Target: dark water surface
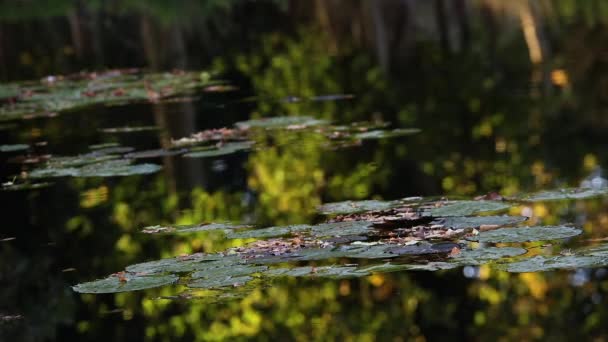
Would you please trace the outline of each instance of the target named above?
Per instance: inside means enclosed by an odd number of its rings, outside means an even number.
[[[143,226],[231,221],[262,226],[317,223],[323,219],[314,209],[322,203],[366,199],[395,199],[410,196],[471,197],[495,191],[506,197],[533,191],[579,185],[587,179],[597,179],[608,162],[608,76],[608,5],[600,0],[495,1],[485,0],[424,1],[115,1],[90,3],[68,0],[22,1],[0,3],[0,82],[39,80],[51,75],[122,68],[142,68],[147,72],[182,70],[204,71],[237,88],[228,92],[198,90],[193,100],[157,103],[142,102],[111,106],[92,106],[60,112],[58,116],[0,121],[0,145],[29,144],[32,155],[74,155],[88,153],[90,144],[117,143],[140,151],[167,147],[171,141],[205,129],[227,127],[249,118],[304,115],[342,125],[358,122],[391,122],[391,128],[421,128],[420,134],[370,141],[338,149],[327,148],[325,140],[310,132],[257,137],[260,148],[212,158],[195,159],[169,155],[140,161],[162,165],[159,173],[121,177],[55,178],[51,186],[38,190],[0,191],[3,222],[0,231],[0,340],[15,341],[174,341],[255,339],[264,340],[537,340],[608,339],[608,269],[601,267],[530,273],[509,273],[486,265],[433,272],[393,272],[352,279],[285,278],[226,293],[202,290],[195,299],[175,296],[187,288],[181,284],[136,292],[96,295],[74,293],[72,285],[104,277],[136,263],[198,252],[215,252],[247,243],[246,239],[226,240],[216,234],[152,235],[140,233]],[[523,243],[529,255],[565,255],[579,247],[600,243],[608,236],[608,201],[602,197],[589,200],[526,204],[511,209],[510,214],[531,216],[531,224],[555,225],[573,223],[585,233],[567,241]],[[22,151],[0,153],[2,182],[17,181],[32,167],[14,160]],[[133,132],[112,132],[109,128],[144,126],[152,129]],[[314,98],[334,94],[353,94],[348,96]]]

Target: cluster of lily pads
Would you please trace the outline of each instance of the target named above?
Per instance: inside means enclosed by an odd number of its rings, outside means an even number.
[[[304,116],[295,117],[277,117],[237,122],[233,128],[209,129],[184,138],[174,140],[169,148],[139,151],[113,143],[93,145],[90,152],[75,156],[30,155],[19,156],[10,160],[20,163],[36,165],[26,176],[25,180],[58,177],[100,177],[123,176],[154,173],[160,170],[161,166],[153,163],[135,164],[135,160],[179,155],[190,158],[209,158],[229,155],[239,152],[259,148],[255,136],[261,132],[273,133],[286,131],[295,133],[302,131],[323,134],[334,144],[330,146],[343,146],[371,139],[381,139],[418,133],[418,129],[402,129],[386,130],[387,123],[364,124],[360,123],[342,126],[333,125],[326,121]],[[31,147],[22,143],[18,145],[4,145],[0,147],[1,153],[28,152]],[[2,190],[18,190],[35,188],[37,183],[27,183],[20,179],[21,183],[5,183]],[[107,133],[119,133],[152,130],[157,128],[149,126],[147,127],[126,127],[106,129]]]
[[[263,284],[276,277],[343,278],[360,277],[375,273],[414,270],[432,271],[487,264],[511,272],[532,272],[566,268],[608,266],[608,245],[599,245],[555,256],[527,256],[528,251],[518,244],[537,241],[561,241],[572,238],[582,233],[580,229],[571,225],[551,226],[528,226],[526,217],[501,214],[513,206],[541,201],[588,198],[607,195],[608,189],[570,188],[508,198],[465,200],[433,200],[416,197],[390,201],[349,201],[325,204],[318,208],[319,212],[329,216],[326,222],[312,225],[295,225],[260,228],[226,223],[213,223],[185,226],[152,226],[144,228],[142,232],[149,234],[190,234],[198,232],[216,232],[224,235],[226,239],[257,239],[247,244],[216,253],[199,253],[135,264],[106,278],[73,286],[75,291],[83,293],[108,293],[137,290],[175,284],[186,285],[192,292],[196,289],[213,289],[228,290],[248,284]]]

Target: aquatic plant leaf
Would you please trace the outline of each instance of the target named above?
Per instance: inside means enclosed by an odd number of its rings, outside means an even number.
[[[154,150],[139,151],[130,153],[124,155],[124,158],[131,159],[137,159],[154,158],[172,156],[179,155],[185,153],[189,151],[188,149],[158,149]]]
[[[431,261],[431,262],[420,264],[410,264],[408,270],[417,271],[434,271],[447,270],[456,268],[461,266],[459,264],[455,263],[436,261]]]
[[[34,178],[42,178],[63,177],[67,176],[76,177],[104,177],[125,176],[151,174],[159,171],[163,167],[155,164],[132,164],[131,160],[122,160],[112,160],[86,165],[79,168],[71,167],[60,167],[48,166],[44,168],[36,169],[30,172],[29,177]]]
[[[600,256],[572,255],[561,255],[552,257],[539,256],[508,264],[505,269],[509,272],[519,273],[528,272],[539,272],[560,269],[587,268],[600,267],[608,266],[608,258]]]
[[[236,287],[237,286],[241,286],[254,279],[249,276],[242,276],[234,277],[226,276],[228,277],[216,278],[199,278],[187,284],[188,287],[193,288],[204,288],[209,289],[225,287],[230,286]]]
[[[397,264],[389,262],[384,263],[376,265],[370,265],[365,267],[359,268],[359,271],[370,273],[385,273],[396,272],[406,270],[408,270],[413,266],[409,264]]]
[[[503,228],[479,233],[477,236],[468,237],[467,239],[484,243],[499,243],[540,241],[562,239],[576,236],[582,233],[582,230],[573,227],[563,226],[539,226],[537,227]]]
[[[402,246],[391,247],[387,249],[387,252],[392,253],[396,255],[414,255],[437,254],[446,254],[451,252],[455,248],[460,248],[460,244],[449,242],[445,242],[432,244],[428,242],[422,241],[414,245]]]
[[[6,183],[2,184],[1,190],[4,191],[17,191],[34,190],[39,189],[46,188],[53,184],[53,183],[44,182],[40,183],[14,183],[8,182],[10,183]]]
[[[373,130],[365,132],[355,134],[354,137],[358,139],[366,140],[379,139],[384,139],[396,137],[406,136],[420,133],[422,130],[415,128],[410,128],[406,129],[402,128],[391,130]]]
[[[365,200],[361,201],[344,201],[340,202],[328,203],[322,205],[317,208],[318,211],[323,214],[346,214],[362,212],[369,211],[377,211],[389,209],[399,204],[393,201]]]
[[[27,150],[29,147],[29,145],[25,144],[13,144],[11,145],[0,145],[0,152],[14,152],[18,151]]]
[[[238,128],[242,129],[261,128],[270,129],[277,128],[302,127],[318,126],[330,124],[325,120],[321,120],[306,116],[290,116],[288,117],[275,117],[258,119],[254,119],[245,121],[238,122],[234,125]]]
[[[205,267],[200,265],[202,263],[221,260],[227,258],[233,263],[237,263],[239,259],[235,256],[225,256],[221,254],[209,254],[197,253],[191,255],[157,260],[131,265],[126,267],[126,271],[134,273],[143,274],[172,273],[182,273],[196,271],[198,266]]]
[[[116,127],[106,128],[100,129],[101,132],[106,133],[132,133],[137,132],[156,131],[160,130],[160,127],[156,126],[126,126],[122,127]]]
[[[184,155],[184,157],[195,158],[202,158],[222,156],[232,154],[236,152],[250,150],[254,143],[247,141],[245,142],[230,142],[222,145],[213,149],[206,148],[202,150],[198,151],[194,149]]]
[[[138,275],[126,272],[120,272],[124,274],[118,274],[112,275],[104,279],[79,284],[72,287],[74,291],[81,293],[89,293],[93,294],[110,293],[127,292],[153,288],[159,287],[172,284],[178,280],[178,276],[174,275]]]
[[[525,254],[528,250],[518,247],[483,247],[485,248],[467,249],[460,250],[457,254],[450,256],[452,262],[454,262],[462,266],[469,265],[482,265],[492,260],[508,257],[512,257]]]
[[[102,149],[114,147],[119,147],[120,145],[120,144],[115,142],[112,142],[108,143],[103,143],[92,145],[89,146],[89,149],[92,150]]]
[[[451,201],[442,203],[442,206],[429,209],[423,213],[426,216],[438,217],[459,216],[465,216],[472,215],[484,212],[488,212],[504,210],[509,208],[513,205],[504,202],[484,200],[476,201],[471,201],[464,200],[460,201]]]
[[[251,228],[251,226],[245,225],[237,225],[230,223],[202,223],[204,224],[190,225],[160,226],[160,225],[153,226],[149,226],[142,229],[143,233],[151,234],[166,233],[189,233],[207,231],[221,231],[223,232],[235,229],[240,229]]]
[[[249,275],[262,272],[269,268],[266,266],[258,266],[250,264],[242,264],[228,265],[221,262],[209,262],[198,266],[211,266],[194,272],[191,276],[192,279],[202,278],[215,279],[222,279],[228,277],[233,277]]]
[[[462,217],[456,216],[442,218],[436,219],[431,222],[431,225],[441,225],[447,228],[459,229],[470,228],[478,228],[481,226],[501,226],[517,224],[526,221],[528,217],[520,216],[508,216],[505,215],[501,216],[466,216]]]
[[[546,201],[567,200],[574,200],[591,198],[603,196],[608,196],[608,188],[566,188],[562,189],[548,191],[544,191],[529,195],[525,195],[518,198],[525,201],[534,202]]]
[[[332,237],[341,236],[360,235],[370,233],[373,229],[373,223],[366,221],[343,221],[345,222],[322,223],[311,227],[311,234],[316,237]]]
[[[293,225],[289,226],[277,226],[258,229],[249,230],[241,231],[227,231],[227,238],[232,239],[262,238],[274,237],[278,237],[288,235],[294,233],[307,231],[311,229],[311,226],[307,225]]]
[[[337,279],[359,277],[367,276],[369,273],[358,269],[352,266],[322,266],[318,267],[312,266],[303,266],[303,267],[271,269],[264,273],[267,276],[308,277],[319,277]]]

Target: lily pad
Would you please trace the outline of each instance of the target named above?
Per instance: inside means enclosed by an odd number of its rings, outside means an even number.
[[[197,151],[194,149],[184,155],[184,157],[195,158],[204,158],[222,156],[232,154],[236,152],[250,150],[254,143],[247,141],[245,142],[232,142],[224,144],[214,149],[205,148],[204,150]]]
[[[404,246],[391,247],[387,249],[388,252],[397,255],[414,255],[437,254],[446,254],[451,252],[455,248],[460,248],[460,244],[449,242],[440,243],[432,244],[424,241],[414,245]]]
[[[355,134],[354,137],[358,139],[366,140],[379,139],[385,139],[389,138],[405,136],[417,134],[421,132],[421,130],[416,128],[409,128],[407,129],[401,128],[397,129],[391,130],[374,130]]]
[[[73,290],[80,293],[89,293],[93,294],[110,293],[127,292],[153,288],[159,287],[175,283],[178,279],[178,277],[174,275],[136,275],[132,273],[125,272],[124,274],[118,274],[107,277],[107,278],[80,284],[73,286]]]
[[[14,152],[18,151],[27,150],[29,147],[29,145],[25,144],[13,144],[11,145],[0,145],[0,152]]]
[[[513,205],[504,202],[483,200],[477,201],[468,201],[464,200],[462,201],[453,201],[447,202],[438,207],[432,208],[424,212],[425,216],[439,217],[460,216],[466,216],[486,212],[490,212],[504,210],[509,208]]]
[[[597,256],[575,255],[569,255],[567,256],[556,256],[552,257],[538,256],[513,263],[507,265],[506,270],[510,272],[520,273],[525,272],[538,272],[561,269],[587,268],[608,266],[608,258]]]
[[[222,279],[228,277],[233,277],[249,275],[262,272],[269,268],[266,266],[258,266],[250,264],[244,264],[230,265],[230,267],[224,267],[227,265],[225,263],[217,262],[209,262],[207,263],[199,265],[202,266],[210,265],[212,267],[201,269],[193,273],[191,276],[192,279],[202,278],[217,279]]]
[[[278,237],[288,235],[294,233],[307,231],[311,229],[311,226],[307,225],[293,225],[289,226],[277,226],[258,229],[249,230],[241,231],[227,231],[227,238],[234,239],[263,238]]]
[[[461,250],[460,252],[451,257],[451,261],[457,263],[462,266],[469,265],[483,265],[489,261],[508,257],[512,257],[525,254],[528,250],[518,247],[485,247],[487,248],[467,249]]]
[[[525,195],[520,198],[521,200],[533,202],[549,201],[564,200],[574,200],[591,198],[603,196],[608,196],[608,188],[567,188],[565,189],[561,189],[548,191],[544,191],[530,195]]]
[[[46,166],[48,167],[33,170],[29,175],[32,178],[43,178],[64,177],[68,176],[75,177],[104,177],[125,176],[151,174],[159,171],[163,167],[155,164],[132,164],[131,160],[112,160],[86,165],[80,168],[72,167],[60,167]]]
[[[157,131],[161,129],[157,126],[125,126],[123,127],[118,127],[106,128],[100,129],[101,132],[106,133],[131,133],[136,132]]]
[[[46,188],[53,184],[53,183],[44,182],[40,183],[13,183],[9,182],[9,183],[2,184],[1,190],[4,191],[16,191],[35,190],[39,189]]]
[[[154,158],[172,156],[179,155],[188,152],[188,149],[157,149],[155,150],[151,150],[134,152],[126,154],[124,157],[130,159],[137,159]]]
[[[280,268],[268,270],[265,274],[267,276],[308,277],[318,277],[338,279],[347,278],[367,276],[369,273],[358,269],[352,266],[322,266],[318,267],[312,266],[302,266],[304,267],[286,268]]]
[[[523,242],[540,241],[562,239],[576,236],[582,233],[581,230],[573,227],[565,226],[540,226],[536,227],[504,228],[478,233],[479,235],[467,238],[472,241],[476,241],[484,243],[508,243]]]
[[[238,263],[238,258],[231,256],[225,256],[221,254],[208,254],[199,253],[185,256],[157,260],[131,265],[126,268],[126,271],[134,273],[143,274],[172,273],[178,273],[191,272],[197,270],[197,267],[205,267],[200,265],[202,263],[221,260],[228,257],[227,263]]]
[[[346,221],[342,222],[325,223],[316,225],[311,227],[311,234],[316,237],[332,237],[341,236],[360,235],[370,233],[373,229],[373,223],[366,221]]]
[[[151,234],[166,233],[189,233],[205,231],[223,231],[223,232],[235,229],[251,228],[251,226],[243,225],[235,225],[231,223],[203,223],[205,224],[191,225],[161,226],[149,226],[142,229],[143,233]]]
[[[235,277],[225,276],[227,277],[215,278],[200,278],[190,282],[187,286],[191,288],[204,288],[209,289],[225,287],[230,286],[236,287],[237,286],[241,286],[252,280],[253,278],[249,276],[241,276]]]
[[[345,214],[362,212],[369,211],[375,211],[386,210],[391,208],[399,204],[393,201],[365,200],[360,201],[344,201],[340,202],[328,203],[322,205],[317,208],[320,213],[325,214]]]
[[[518,216],[508,216],[482,216],[448,217],[437,219],[431,222],[431,225],[441,225],[447,228],[459,229],[470,228],[478,228],[482,226],[501,226],[517,224],[526,221],[528,217]]]
[[[316,119],[312,117],[304,116],[291,116],[287,117],[274,117],[270,118],[254,119],[245,121],[237,122],[235,125],[236,127],[241,129],[262,128],[270,129],[277,128],[287,128],[291,126],[298,127],[305,127],[325,125],[328,124],[328,121]]]

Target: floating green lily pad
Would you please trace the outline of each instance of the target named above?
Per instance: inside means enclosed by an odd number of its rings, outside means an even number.
[[[302,266],[304,267],[286,268],[280,268],[268,270],[265,274],[267,276],[308,277],[318,277],[338,279],[345,278],[360,277],[369,275],[369,273],[358,269],[352,266],[322,266],[318,267],[312,266]]]
[[[274,117],[270,118],[254,119],[245,121],[237,122],[235,125],[236,127],[241,129],[262,128],[270,129],[277,128],[287,128],[291,126],[304,127],[317,126],[324,125],[328,124],[328,121],[316,119],[312,117],[304,116],[292,116],[288,117]]]
[[[477,201],[470,201],[465,200],[461,201],[454,201],[446,202],[442,205],[438,207],[429,209],[423,213],[426,216],[438,217],[459,216],[466,216],[486,212],[490,212],[504,210],[509,208],[513,205],[504,202],[483,200]]]
[[[157,126],[125,126],[123,127],[118,127],[106,128],[100,129],[101,132],[106,133],[131,133],[138,132],[157,131],[161,129]]]
[[[507,243],[524,242],[539,241],[563,239],[579,235],[583,232],[579,229],[573,227],[563,226],[540,226],[536,227],[504,228],[478,233],[479,235],[467,238],[472,241],[476,241],[484,243]]]
[[[222,156],[232,154],[240,151],[244,151],[248,150],[252,148],[253,144],[252,142],[247,141],[245,142],[230,142],[222,145],[213,149],[210,149],[206,147],[202,150],[197,151],[196,149],[193,149],[189,152],[183,155],[184,157],[195,158],[204,158]]]
[[[130,159],[139,159],[152,158],[165,157],[179,155],[185,153],[189,151],[188,149],[157,149],[155,150],[151,150],[134,152],[126,154],[124,157]]]
[[[294,233],[302,232],[310,230],[312,226],[306,225],[293,225],[289,226],[277,226],[258,229],[239,231],[227,231],[227,238],[234,239],[263,238],[278,237],[288,235]]]
[[[1,190],[4,191],[16,191],[35,190],[39,189],[46,188],[53,184],[53,183],[44,182],[40,183],[19,183],[15,184],[10,182],[8,183],[2,184]]]
[[[242,229],[251,228],[251,226],[245,225],[235,225],[231,223],[204,223],[206,224],[190,225],[162,226],[149,226],[142,229],[143,233],[153,234],[164,233],[189,233],[207,231],[229,231],[235,229]]]
[[[253,278],[249,276],[241,276],[235,277],[225,276],[227,277],[215,278],[200,278],[193,281],[187,284],[188,287],[193,288],[204,288],[209,289],[225,287],[230,286],[236,287],[241,286],[252,280]]]
[[[27,150],[29,147],[29,145],[25,144],[13,144],[11,145],[0,145],[0,152],[14,152],[18,151]]]
[[[174,275],[138,275],[126,272],[121,275],[113,275],[106,278],[73,286],[73,290],[80,293],[89,293],[93,294],[110,293],[127,292],[153,288],[159,287],[175,283],[178,279],[178,277]]]
[[[358,235],[367,234],[373,231],[373,223],[366,221],[346,221],[342,222],[322,223],[311,227],[311,234],[316,237],[322,238],[323,237],[332,237],[343,236]]]
[[[506,270],[509,272],[519,273],[528,272],[539,272],[560,269],[587,268],[608,266],[608,257],[578,255],[569,255],[567,256],[556,256],[552,257],[538,256],[513,263],[507,265]]]
[[[521,223],[527,220],[527,217],[519,216],[508,216],[470,216],[460,217],[456,216],[437,219],[431,222],[431,225],[441,225],[447,228],[459,229],[470,228],[477,228],[481,226],[492,226],[494,225],[499,226],[512,225]]]
[[[222,279],[228,277],[233,277],[249,275],[262,272],[263,272],[269,268],[266,266],[260,266],[249,264],[243,264],[227,265],[219,261],[202,264],[199,266],[205,267],[206,265],[210,265],[210,267],[200,269],[191,275],[192,279],[202,278],[217,279]]]
[[[463,266],[468,265],[483,265],[489,261],[509,257],[513,257],[527,253],[527,250],[519,247],[484,247],[486,248],[469,249],[463,249],[458,253],[451,257],[451,261]]]
[[[157,172],[162,168],[160,165],[152,164],[132,164],[132,160],[112,160],[86,165],[80,168],[72,167],[57,167],[49,166],[31,171],[29,175],[32,178],[43,178],[64,177],[68,176],[73,177],[105,177],[126,176],[150,174]]]
[[[519,198],[525,201],[536,202],[546,201],[567,200],[574,200],[591,198],[603,196],[608,196],[608,188],[601,188],[597,189],[591,188],[567,188],[565,189],[561,189],[548,191],[544,191],[529,195],[521,196],[523,197]]]
[[[373,130],[356,134],[353,136],[357,139],[367,140],[380,139],[385,139],[389,138],[405,136],[417,134],[421,132],[421,130],[416,128],[411,128],[407,129],[399,128],[400,129],[388,130]]]
[[[365,200],[360,201],[344,201],[340,202],[328,203],[322,205],[317,208],[320,213],[325,214],[345,214],[362,212],[371,211],[375,211],[386,210],[391,208],[399,204],[393,201]]]
[[[200,267],[206,267],[201,263],[206,263],[214,261],[223,260],[228,264],[232,263],[234,264],[238,263],[238,257],[234,256],[226,256],[219,254],[206,254],[198,253],[191,255],[157,260],[131,265],[126,267],[126,271],[134,273],[143,274],[172,273],[182,273],[195,271]]]

